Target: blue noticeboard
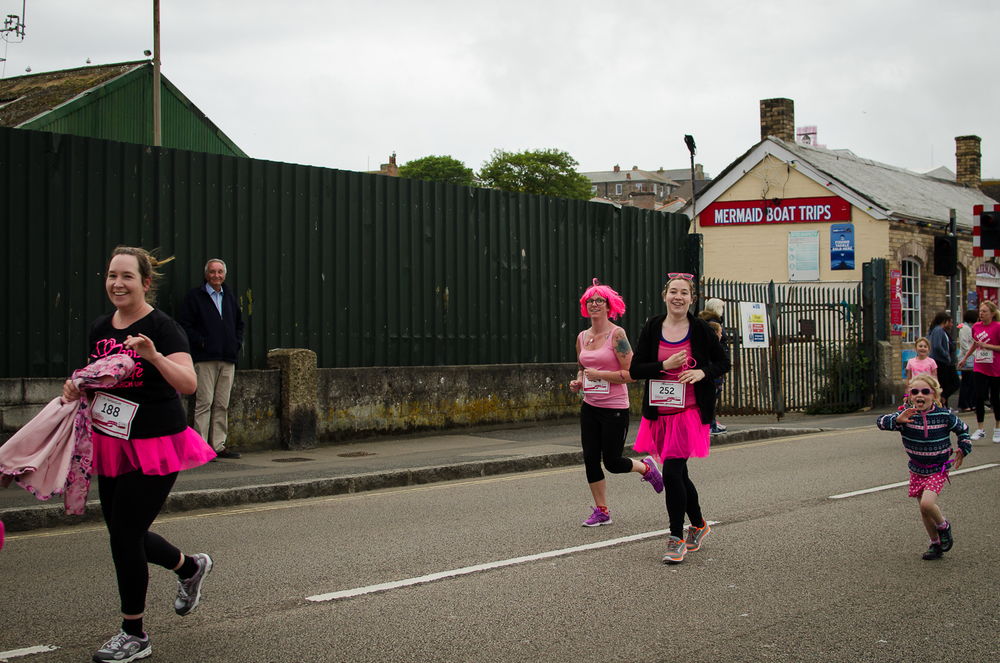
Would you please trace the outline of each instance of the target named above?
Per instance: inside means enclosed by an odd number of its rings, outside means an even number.
[[[906,366],[910,358],[915,358],[917,355],[916,351],[911,349],[902,349],[902,378],[906,380]]]
[[[853,224],[836,224],[831,226],[831,239],[830,243],[831,251],[831,270],[855,270],[854,243],[854,229]]]

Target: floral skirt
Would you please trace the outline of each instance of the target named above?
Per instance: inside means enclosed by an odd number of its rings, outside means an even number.
[[[634,447],[635,452],[652,454],[660,463],[669,458],[703,458],[709,456],[710,440],[710,426],[701,422],[700,410],[696,405],[676,414],[661,415],[654,421],[642,418]]]
[[[93,432],[94,459],[92,471],[94,475],[113,477],[137,470],[148,475],[165,475],[193,468],[207,463],[215,457],[216,453],[206,441],[189,427],[182,432],[172,435],[151,438],[126,440]]]

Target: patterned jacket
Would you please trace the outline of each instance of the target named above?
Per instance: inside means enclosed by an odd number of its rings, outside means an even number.
[[[918,475],[928,475],[945,472],[950,465],[952,432],[956,433],[958,446],[967,457],[972,451],[968,426],[948,409],[936,405],[925,413],[918,412],[912,416],[909,422],[897,425],[896,419],[902,412],[896,412],[880,416],[877,420],[877,427],[882,430],[901,432],[903,444],[909,456],[908,468]]]

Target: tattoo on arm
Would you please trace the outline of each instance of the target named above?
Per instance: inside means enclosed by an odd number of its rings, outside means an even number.
[[[615,349],[616,353],[622,356],[625,356],[631,353],[631,348],[627,338],[623,333],[616,341]]]

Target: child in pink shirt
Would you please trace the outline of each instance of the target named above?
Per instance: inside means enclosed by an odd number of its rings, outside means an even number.
[[[930,347],[930,341],[925,337],[921,337],[916,340],[915,345],[917,356],[908,360],[906,367],[907,380],[911,380],[917,375],[923,373],[928,373],[937,378],[937,364],[935,360],[929,357]]]

